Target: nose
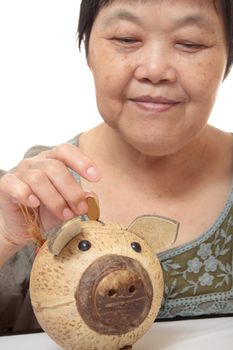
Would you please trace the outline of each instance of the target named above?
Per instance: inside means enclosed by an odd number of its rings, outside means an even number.
[[[131,326],[130,325],[135,327],[139,319],[145,316],[145,311],[148,311],[148,302],[145,284],[141,278],[139,271],[126,270],[122,269],[110,273],[101,280],[96,289],[95,300],[96,307],[99,317],[106,326],[115,328],[117,326],[119,331],[118,323],[124,327]]]
[[[83,275],[76,293],[76,302],[78,310],[83,319],[89,327],[102,334],[115,335],[120,335],[126,333],[140,325],[149,313],[151,307],[153,296],[153,288],[149,276],[146,271],[139,262],[128,257],[113,255],[108,255],[100,258],[87,269]]]
[[[176,82],[177,78],[177,73],[174,60],[174,56],[171,53],[170,49],[168,49],[162,44],[158,43],[153,45],[145,45],[140,52],[140,58],[139,56],[137,67],[135,71],[135,78],[140,81],[147,82],[154,84],[163,83],[172,83]]]

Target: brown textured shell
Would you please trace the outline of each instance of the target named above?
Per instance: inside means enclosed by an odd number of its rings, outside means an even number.
[[[71,240],[58,256],[54,256],[48,249],[47,241],[45,242],[35,260],[31,274],[30,287],[31,300],[35,314],[41,326],[56,343],[67,350],[118,350],[126,346],[134,344],[139,338],[143,336],[152,324],[159,310],[163,294],[163,279],[160,264],[154,253],[150,247],[145,241],[129,231],[123,229],[117,224],[103,224],[99,222],[91,221],[81,222],[81,231],[76,237]],[[84,322],[77,309],[75,297],[76,290],[80,280],[87,267],[100,257],[110,254],[121,255],[138,261],[147,272],[150,277],[153,289],[153,298],[151,308],[149,313],[145,320],[135,329],[124,334],[118,335],[112,335],[100,334],[92,329]],[[78,245],[80,241],[85,239],[91,241],[91,247],[90,251],[83,252],[79,250]],[[139,254],[132,249],[130,245],[132,241],[135,241],[135,236],[142,248],[142,252]]]

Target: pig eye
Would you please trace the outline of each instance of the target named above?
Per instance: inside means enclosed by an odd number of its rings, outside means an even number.
[[[132,248],[135,252],[140,253],[142,249],[141,250],[141,245],[137,242],[132,242],[131,245]]]
[[[84,240],[80,241],[80,242],[78,246],[79,250],[84,251],[86,251],[90,249],[91,247],[91,243],[87,240]]]

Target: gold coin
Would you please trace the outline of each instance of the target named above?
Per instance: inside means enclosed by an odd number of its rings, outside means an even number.
[[[98,220],[100,216],[100,211],[98,203],[98,199],[95,197],[88,197],[87,200],[88,207],[88,211],[87,216],[88,216],[90,220],[98,221]]]

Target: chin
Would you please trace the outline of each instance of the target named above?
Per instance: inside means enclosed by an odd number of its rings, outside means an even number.
[[[140,135],[138,132],[134,134],[135,133],[128,133],[120,132],[123,140],[131,147],[135,150],[142,154],[149,156],[158,157],[166,156],[177,152],[188,143],[188,140],[185,142],[184,138],[171,136],[167,133],[162,133],[158,135],[158,133],[145,133],[141,132]]]
[[[133,126],[125,128],[118,128],[118,134],[122,134],[121,135],[124,141],[136,150],[145,155],[161,157],[164,156],[172,155],[184,149],[188,146],[199,141],[199,136],[201,136],[206,128],[205,125],[197,125],[193,124],[188,127],[184,128],[174,127],[164,127],[160,126],[155,128],[153,126],[145,128],[141,127],[134,128]]]
[[[147,139],[146,137],[143,139],[134,139],[132,138],[124,140],[133,148],[142,154],[149,156],[156,157],[160,157],[165,156],[176,153],[178,151],[182,148],[182,145],[180,145],[176,142],[170,142],[170,140],[164,140],[164,137],[162,140],[156,139],[155,141],[155,137],[153,140]]]

